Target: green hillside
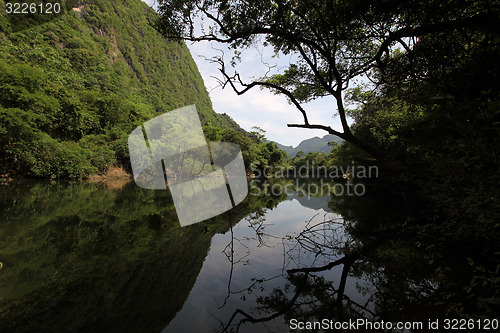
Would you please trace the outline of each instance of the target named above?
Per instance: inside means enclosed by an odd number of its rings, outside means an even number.
[[[294,157],[300,150],[306,154],[313,152],[322,152],[329,153],[332,147],[328,145],[328,142],[335,142],[339,145],[343,140],[336,136],[332,135],[326,135],[321,138],[315,137],[304,140],[296,147],[290,146],[285,146],[278,143],[277,142],[278,148],[288,153],[289,156]]]
[[[148,18],[155,13],[141,0],[113,0],[63,1],[60,15],[38,14],[6,14],[6,2],[0,0],[0,94],[0,177],[13,174],[39,178],[79,178],[101,171],[114,164],[128,166],[127,138],[132,129],[155,115],[195,103],[204,126],[244,132],[229,116],[215,113],[197,68],[185,44],[166,41],[149,24]]]

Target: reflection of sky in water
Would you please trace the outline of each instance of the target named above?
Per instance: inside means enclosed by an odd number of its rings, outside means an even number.
[[[252,295],[247,292],[232,294],[220,310],[228,294],[228,286],[231,270],[231,263],[223,251],[229,254],[230,248],[225,248],[231,241],[231,232],[213,237],[210,250],[195,284],[183,307],[163,332],[188,332],[215,331],[219,326],[218,318],[225,324],[236,309],[241,309],[251,313],[256,317],[262,317],[267,315],[249,312],[256,306],[255,297],[259,295],[269,295],[273,288],[282,287],[285,280],[281,275],[283,271],[285,248],[282,239],[286,235],[295,236],[303,230],[307,223],[314,217],[312,223],[340,217],[324,209],[313,209],[302,206],[295,198],[280,203],[277,207],[267,212],[262,220],[263,232],[269,236],[258,237],[255,230],[259,223],[252,228],[250,224],[251,219],[245,218],[233,227],[234,239],[234,263],[231,282],[231,291],[235,292],[246,289],[253,283],[252,278],[265,278],[271,280],[257,286]],[[364,299],[356,290],[357,279],[348,278],[345,294],[358,303]],[[329,263],[329,259],[313,262],[315,254],[309,255],[301,252],[300,267],[319,266]],[[274,332],[289,332],[288,326],[281,317],[264,325]],[[320,274],[337,285],[341,275],[342,265]],[[240,327],[240,332],[256,332],[265,331],[264,327],[256,324],[246,323]],[[307,206],[318,207],[325,198],[311,198]],[[292,262],[286,261],[285,270],[298,267]],[[263,293],[258,290],[260,286],[264,287]],[[308,198],[301,198],[302,204]],[[245,301],[241,300],[244,295]]]

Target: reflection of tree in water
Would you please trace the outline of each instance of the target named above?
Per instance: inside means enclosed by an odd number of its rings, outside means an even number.
[[[198,274],[210,245],[211,234],[202,232],[202,224],[188,229],[178,228],[173,203],[166,191],[145,191],[130,183],[118,190],[108,191],[98,184],[27,182],[2,188],[0,192],[0,210],[5,219],[0,227],[0,233],[4,236],[0,245],[2,257],[6,264],[0,276],[0,305],[1,311],[0,332],[34,332],[91,331],[122,332],[127,331],[160,331],[182,306]]]
[[[150,191],[141,189],[131,182],[119,190],[109,191],[99,184],[71,183],[28,182],[20,184],[13,184],[0,188],[0,212],[3,219],[0,225],[0,250],[3,267],[0,273],[0,332],[51,332],[74,331],[131,332],[158,332],[165,327],[182,307],[198,277],[214,234],[226,232],[230,226],[249,214],[262,217],[266,209],[260,208],[261,200],[250,196],[236,208],[208,221],[183,228],[179,227],[173,203],[168,191]],[[275,207],[280,199],[268,197],[265,205]]]
[[[346,318],[357,318],[373,315],[369,308],[369,304],[359,304],[344,294],[347,278],[353,263],[361,257],[363,253],[380,242],[379,240],[368,246],[358,246],[353,239],[344,233],[344,224],[340,218],[313,223],[313,218],[308,222],[303,230],[296,236],[287,235],[282,238],[284,248],[283,267],[283,276],[286,280],[284,287],[274,288],[269,295],[257,297],[258,310],[269,313],[269,315],[257,317],[248,312],[241,309],[236,310],[227,323],[222,323],[220,331],[226,332],[234,330],[238,331],[241,325],[247,322],[252,323],[266,322],[282,316],[285,320],[296,319],[300,321],[320,321],[325,318],[342,320]],[[342,271],[338,285],[318,274],[338,266],[343,266]],[[259,286],[274,278],[255,278],[251,286],[240,292],[248,292],[256,289],[262,291],[264,287]],[[259,241],[268,237],[276,237],[265,232],[265,227],[255,229]],[[287,267],[299,267],[305,262],[312,263],[309,267],[293,268]],[[258,220],[257,224],[262,225],[262,221]],[[329,262],[322,265],[318,262]],[[231,244],[235,242],[234,237]]]
[[[281,317],[288,323],[291,319],[306,322],[320,322],[324,319],[340,322],[350,320],[365,319],[371,321],[400,322],[421,321],[426,325],[428,319],[449,317],[462,318],[494,318],[498,310],[498,291],[491,270],[482,276],[478,275],[478,270],[464,263],[463,253],[458,253],[451,243],[448,248],[437,249],[415,224],[407,223],[416,215],[404,209],[395,209],[390,212],[390,216],[359,210],[359,214],[349,206],[350,223],[337,218],[314,222],[312,218],[299,234],[280,237],[284,246],[282,275],[278,277],[254,277],[251,285],[245,289],[233,292],[228,285],[228,293],[255,294],[258,306],[252,310],[236,309],[228,320],[222,322],[219,331],[224,332],[238,331],[244,323],[265,323]],[[346,282],[349,277],[358,279],[357,290],[365,296],[362,303],[346,294]],[[265,221],[256,218],[252,223],[257,239],[261,242],[267,238],[278,237],[266,233]],[[282,277],[286,282],[281,286],[264,292],[267,281]],[[330,279],[324,275],[335,268],[341,269],[336,278]],[[394,219],[406,222],[396,224]],[[483,288],[479,288],[480,281],[484,282]]]

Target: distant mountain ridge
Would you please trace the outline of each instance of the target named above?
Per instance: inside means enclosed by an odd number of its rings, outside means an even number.
[[[340,145],[343,140],[336,136],[328,134],[322,137],[323,138],[315,137],[304,140],[296,147],[290,146],[285,146],[277,142],[275,142],[281,150],[287,152],[289,156],[294,157],[299,151],[303,151],[306,154],[312,152],[324,152],[329,153],[332,147],[328,146],[328,142],[335,142]]]

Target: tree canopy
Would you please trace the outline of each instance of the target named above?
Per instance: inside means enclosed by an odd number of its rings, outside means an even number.
[[[292,55],[296,61],[280,72],[267,75],[250,82],[244,82],[238,72],[230,73],[222,56],[215,58],[222,75],[221,84],[231,86],[239,95],[258,85],[285,96],[302,114],[304,123],[287,125],[293,127],[322,129],[354,144],[379,159],[385,157],[380,150],[355,135],[349,125],[343,95],[355,77],[363,75],[374,83],[376,87],[383,86],[394,71],[406,64],[406,78],[423,78],[428,71],[426,64],[435,64],[442,60],[440,54],[419,54],[420,44],[427,43],[426,36],[438,36],[458,34],[462,37],[460,47],[465,47],[467,40],[474,42],[474,37],[495,35],[499,22],[499,1],[393,1],[354,1],[280,0],[268,1],[160,0],[159,5],[159,17],[154,24],[166,37],[179,40],[200,41],[214,41],[227,44],[236,51],[236,58],[241,50],[248,47],[258,40],[263,47],[271,47],[276,54]],[[321,97],[332,97],[332,114],[338,114],[342,127],[342,133],[327,125],[311,123],[303,103]],[[405,78],[399,76],[398,82]]]

